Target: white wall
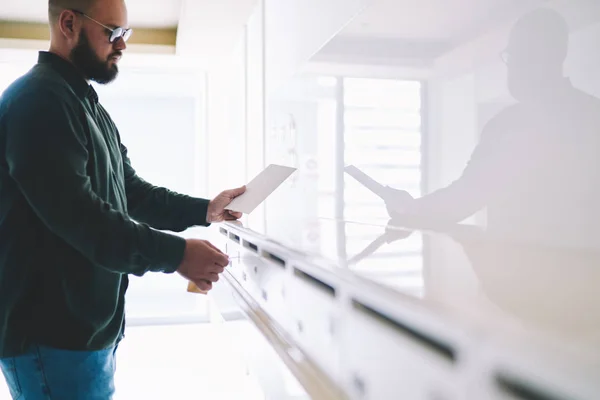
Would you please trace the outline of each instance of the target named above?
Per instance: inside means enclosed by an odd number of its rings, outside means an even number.
[[[264,10],[262,1],[259,1],[228,57],[208,72],[207,126],[209,147],[208,161],[209,167],[208,174],[209,192],[213,196],[225,189],[240,186],[247,183],[265,168],[264,152],[265,112],[264,68]],[[262,205],[249,216],[256,230],[264,223],[264,205]]]
[[[268,91],[276,90],[329,41],[372,0],[265,0],[266,57],[267,87]]]
[[[247,104],[246,115],[246,163],[244,169],[246,182],[250,181],[266,167],[265,150],[265,120],[266,116],[265,79],[265,13],[264,1],[260,1],[248,22],[246,29],[246,100]],[[263,203],[248,217],[249,223],[257,229],[261,229],[265,223],[267,205]]]

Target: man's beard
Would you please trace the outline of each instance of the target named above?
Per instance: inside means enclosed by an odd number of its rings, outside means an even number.
[[[78,44],[71,52],[71,59],[74,65],[84,74],[87,79],[92,80],[100,84],[106,84],[112,82],[117,76],[119,71],[115,62],[111,67],[109,63],[110,58],[116,55],[121,55],[121,51],[116,51],[109,56],[107,60],[103,61],[97,56],[89,44],[88,38],[84,31],[81,31]]]

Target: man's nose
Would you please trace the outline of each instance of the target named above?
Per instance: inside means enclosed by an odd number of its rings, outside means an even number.
[[[127,47],[125,40],[124,41],[123,37],[121,37],[115,41],[113,45],[113,47],[115,50],[122,51],[126,49]]]

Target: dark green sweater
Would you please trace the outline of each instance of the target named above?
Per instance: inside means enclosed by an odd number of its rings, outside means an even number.
[[[142,275],[147,272],[174,273],[182,259],[185,245],[184,239],[152,229],[182,231],[193,225],[205,225],[208,200],[192,198],[150,185],[137,176],[130,163],[116,127],[106,111],[99,103],[96,93],[70,63],[51,53],[40,52],[38,65],[8,88],[0,100],[0,358],[20,354],[32,343],[73,350],[96,350],[113,346],[122,336],[124,325],[124,297],[128,284],[128,274]]]

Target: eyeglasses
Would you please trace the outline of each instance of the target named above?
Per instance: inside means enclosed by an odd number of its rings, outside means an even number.
[[[88,19],[103,27],[109,31],[109,43],[113,43],[122,38],[126,43],[131,36],[134,30],[120,27],[115,28],[111,28],[103,24],[84,13],[78,10],[72,9],[71,11],[82,15]]]

